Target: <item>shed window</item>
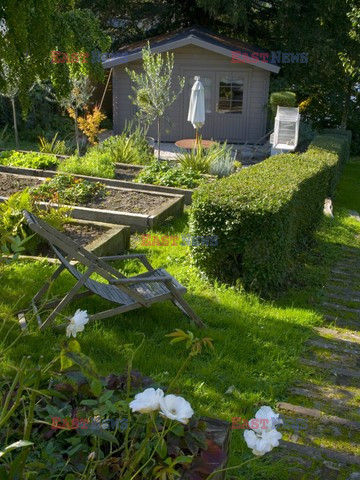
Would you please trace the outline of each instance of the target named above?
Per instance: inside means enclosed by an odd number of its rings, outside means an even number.
[[[242,113],[243,101],[243,81],[239,79],[234,79],[226,77],[221,78],[219,85],[219,92],[218,113]]]

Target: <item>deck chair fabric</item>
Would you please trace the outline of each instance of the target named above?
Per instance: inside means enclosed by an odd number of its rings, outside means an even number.
[[[88,316],[90,320],[103,319],[142,307],[148,307],[153,304],[169,299],[199,327],[205,326],[201,320],[182,297],[188,291],[164,269],[154,269],[144,254],[134,254],[99,257],[90,252],[33,214],[24,209],[23,214],[31,230],[48,242],[60,262],[60,266],[46,283],[32,299],[32,308],[37,318],[40,329],[50,325],[66,306],[73,300],[95,294],[108,301],[118,305],[114,308]],[[39,307],[38,303],[65,268],[77,280],[76,284],[62,299],[47,302]],[[147,268],[147,272],[128,278],[108,263],[114,260],[125,260],[137,258]],[[46,310],[54,308],[45,320],[41,319],[39,308]],[[89,278],[94,274],[100,276],[106,283]],[[86,271],[78,270],[80,265],[84,266]]]

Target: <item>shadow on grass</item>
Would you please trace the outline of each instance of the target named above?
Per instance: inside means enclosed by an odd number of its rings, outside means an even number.
[[[224,400],[223,394],[231,385],[235,385],[238,392],[237,409],[253,408],[254,402],[278,398],[297,371],[296,359],[303,348],[304,341],[311,333],[311,325],[316,323],[316,316],[293,309],[286,310],[263,304],[252,296],[240,295],[232,289],[204,290],[203,294],[187,294],[186,299],[208,326],[202,330],[197,330],[172,303],[166,302],[91,324],[79,337],[84,353],[93,358],[103,373],[122,370],[124,366],[122,344],[140,342],[139,332],[146,337],[146,341],[134,365],[146,374],[158,376],[159,381],[166,383],[168,377],[175,373],[186,355],[181,346],[170,346],[165,336],[176,328],[196,330],[199,336],[209,336],[214,339],[215,352],[205,354],[196,358],[183,386],[192,390],[191,396],[196,399],[199,395],[199,405],[206,408],[202,392],[204,388],[211,408]],[[23,263],[5,273],[4,278],[7,288],[7,296],[2,303],[2,315],[10,314],[17,299],[16,294],[19,284],[27,292],[21,299],[16,308],[26,307],[31,297],[43,283],[54,267],[42,266],[32,263]],[[35,362],[43,355],[50,360],[64,337],[64,333],[49,329],[40,333],[34,318],[29,326],[31,334],[23,337],[14,347],[11,354],[12,360],[18,360],[24,355],[32,355]],[[73,302],[66,313],[71,316],[77,308],[85,309],[92,313],[107,308],[112,304],[94,296],[81,301]],[[69,274],[63,274],[53,289],[55,295],[63,295],[74,283]]]

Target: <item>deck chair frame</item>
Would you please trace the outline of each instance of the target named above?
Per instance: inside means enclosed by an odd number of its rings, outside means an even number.
[[[133,254],[98,257],[81,246],[36,216],[24,210],[23,214],[31,230],[36,233],[49,243],[60,263],[58,268],[34,296],[31,301],[31,307],[36,317],[41,330],[51,325],[57,317],[71,301],[96,294],[106,299],[101,293],[105,294],[109,286],[119,288],[119,294],[124,301],[111,300],[119,306],[89,316],[90,321],[103,319],[143,307],[149,307],[155,303],[170,300],[175,305],[199,327],[203,328],[204,324],[182,296],[186,292],[186,288],[179,284],[172,276],[162,269],[154,269],[144,254]],[[50,301],[46,300],[41,306],[41,310],[53,309],[44,321],[40,318],[39,303],[48,292],[51,286],[64,270],[68,270],[77,280],[76,284],[63,298]],[[112,261],[138,259],[146,268],[148,272],[128,278],[108,263]],[[153,288],[157,293],[152,296],[141,294],[136,288],[140,286],[151,292]],[[95,282],[89,279],[95,273],[109,283],[103,283]],[[82,265],[87,269],[84,273],[79,272],[72,261]],[[96,292],[89,288],[94,283],[98,284]],[[19,313],[24,322],[24,311]],[[83,287],[86,291],[80,291]]]

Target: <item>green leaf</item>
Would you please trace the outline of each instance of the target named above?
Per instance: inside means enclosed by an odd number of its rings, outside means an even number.
[[[98,379],[94,378],[91,382],[90,386],[92,393],[96,396],[100,396],[102,391],[102,385],[100,381]]]
[[[61,371],[63,371],[73,366],[76,362],[71,359],[68,355],[69,352],[73,352],[80,353],[81,351],[81,347],[79,343],[74,339],[72,339],[68,341],[67,340],[61,351],[60,357],[61,363]]]
[[[167,454],[167,446],[166,442],[163,438],[157,443],[156,447],[156,451],[161,458],[164,459],[166,458]]]
[[[180,463],[183,464],[188,464],[192,463],[193,459],[193,457],[191,456],[178,456],[172,461],[171,465],[173,466]]]
[[[178,424],[172,428],[171,427],[171,432],[175,435],[179,437],[183,437],[184,435],[184,426],[179,423],[180,424]]]
[[[89,399],[85,399],[80,402],[81,405],[90,406],[90,407],[93,406],[97,406],[98,404],[98,400]]]
[[[179,342],[184,341],[184,338],[182,337],[178,337],[173,339],[170,341],[170,344],[173,344]]]
[[[6,467],[0,465],[0,480],[9,480],[9,476],[6,470]]]
[[[62,393],[56,390],[50,389],[40,389],[39,392],[45,396],[47,395],[52,397],[56,397],[64,400],[68,397]]]
[[[110,433],[106,430],[100,427],[98,428],[89,425],[89,427],[85,429],[78,429],[77,432],[80,436],[95,436],[101,439],[119,446],[119,443],[116,437]]]
[[[106,392],[99,398],[99,401],[102,403],[106,403],[106,401],[110,399],[113,395],[113,391],[111,390]]]
[[[0,458],[3,456],[7,453],[15,449],[20,448],[26,447],[34,444],[32,442],[25,440],[20,440],[8,446],[2,451],[0,451]]]
[[[92,359],[88,357],[80,352],[74,351],[70,351],[65,348],[64,354],[67,358],[71,360],[72,364],[75,364],[79,366],[83,374],[89,379],[98,378],[98,374],[96,366]]]
[[[67,451],[66,450],[66,454],[70,456],[70,457],[72,456],[78,451],[83,448],[82,444],[78,444],[80,445],[76,445],[72,448]]]

